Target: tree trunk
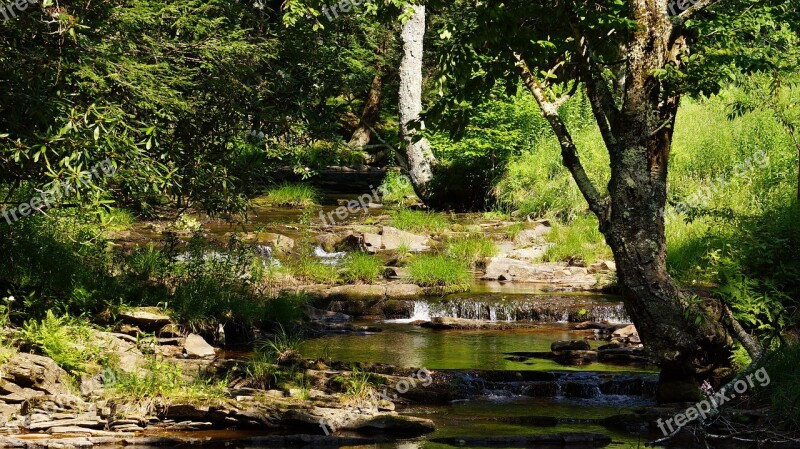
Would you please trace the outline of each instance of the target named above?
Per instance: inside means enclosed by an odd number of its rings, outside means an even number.
[[[376,74],[372,82],[359,123],[349,142],[350,147],[362,148],[370,143],[372,130],[376,124],[379,117],[381,96],[383,86],[382,67],[378,67]]]
[[[403,52],[400,64],[399,77],[399,110],[400,136],[405,146],[405,151],[397,155],[400,166],[407,173],[418,196],[427,203],[432,194],[431,182],[433,178],[433,166],[437,163],[428,141],[417,136],[417,131],[412,128],[412,124],[420,119],[422,109],[423,59],[425,26],[426,14],[424,5],[412,5],[414,12],[413,16],[403,25],[401,35]]]

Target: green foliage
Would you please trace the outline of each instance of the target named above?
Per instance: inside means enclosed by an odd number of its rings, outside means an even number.
[[[274,360],[279,364],[284,365],[297,361],[300,353],[299,349],[303,339],[299,333],[293,333],[286,331],[284,327],[280,326],[278,332],[270,339],[258,342],[255,347],[255,351],[264,355]]]
[[[345,259],[343,265],[344,271],[344,279],[349,283],[357,283],[357,282],[369,284],[374,282],[381,276],[383,269],[383,262],[376,256],[360,252],[350,253]]]
[[[800,344],[795,341],[775,351],[769,357],[764,367],[770,378],[770,383],[764,393],[757,389],[758,396],[767,396],[770,400],[774,411],[780,416],[788,419],[794,429],[800,428],[800,372],[797,368],[800,364]]]
[[[389,169],[381,185],[378,189],[382,194],[381,200],[384,205],[405,208],[419,203],[420,201],[413,189],[413,186],[408,178],[401,174],[399,170],[395,169]]]
[[[145,365],[142,373],[136,372],[115,372],[115,379],[106,388],[106,396],[110,398],[135,403],[145,400],[163,400],[172,402],[183,401],[207,401],[211,399],[222,399],[227,397],[227,381],[223,379],[217,380],[201,376],[193,377],[190,381],[184,374],[180,366],[169,362],[163,362],[151,357]]]
[[[26,322],[16,335],[22,346],[36,350],[51,358],[62,368],[74,375],[93,374],[99,371],[100,367],[108,365],[110,356],[105,352],[101,342],[97,340],[95,333],[87,322],[66,316],[58,317],[49,309],[41,321],[33,320]]]
[[[462,261],[454,260],[442,255],[420,255],[412,260],[408,265],[410,277],[415,284],[425,287],[442,287],[449,291],[468,290],[472,277],[466,266]]]
[[[245,373],[250,383],[253,387],[267,390],[276,384],[278,380],[278,368],[274,354],[270,352],[255,351],[248,359],[245,366]]]
[[[259,203],[267,204],[272,206],[281,207],[306,208],[317,204],[319,194],[316,189],[306,184],[282,184],[282,185],[269,189],[263,198],[259,199]]]
[[[288,262],[290,266],[293,275],[310,282],[325,284],[333,284],[339,282],[339,274],[337,268],[331,265],[325,264],[316,257],[309,249],[302,250],[292,259]]]
[[[300,292],[281,292],[276,296],[266,299],[266,303],[264,307],[264,315],[266,319],[281,325],[286,325],[300,321],[303,317],[303,308],[310,302],[310,298],[307,294]]]
[[[470,268],[482,264],[486,258],[497,256],[499,250],[492,240],[479,236],[472,236],[470,237],[451,240],[446,242],[444,252],[450,258],[465,262]]]
[[[391,222],[392,226],[405,231],[421,233],[437,233],[449,229],[450,224],[447,218],[443,215],[428,211],[420,211],[405,209],[400,209],[392,213]]]
[[[599,231],[597,218],[593,215],[581,215],[567,225],[555,223],[551,232],[545,236],[546,241],[552,244],[546,251],[543,257],[544,261],[560,261],[581,260],[589,264],[602,260],[612,260],[612,254],[610,249],[606,244],[603,236]]]
[[[346,399],[353,401],[358,401],[366,399],[375,393],[375,387],[372,374],[359,368],[354,366],[348,376],[338,376],[333,380],[341,385]]]

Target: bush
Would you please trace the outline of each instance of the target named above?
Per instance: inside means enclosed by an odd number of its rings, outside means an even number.
[[[345,272],[344,276],[346,281],[351,282],[373,283],[380,277],[383,269],[383,264],[380,259],[372,255],[360,252],[350,254],[345,258],[344,265]]]
[[[444,287],[447,291],[468,290],[472,277],[464,263],[446,257],[442,255],[420,255],[410,262],[408,266],[409,270],[409,274],[414,283],[424,287]]]
[[[33,349],[53,359],[60,367],[74,375],[95,374],[110,363],[110,355],[106,353],[87,322],[65,316],[58,317],[49,309],[42,321],[33,320],[26,322],[17,335],[22,346]]]
[[[477,236],[452,240],[446,242],[445,249],[445,255],[456,260],[462,261],[471,267],[481,264],[486,258],[493,257],[497,255],[499,251],[493,241],[483,237]]]
[[[317,190],[311,186],[303,184],[283,184],[267,190],[264,197],[258,200],[258,202],[278,207],[293,207],[297,208],[304,207],[308,207],[316,205],[319,197]]]
[[[770,378],[770,385],[762,392],[756,389],[757,394],[771,401],[774,412],[787,419],[791,422],[794,429],[800,428],[800,372],[797,368],[800,364],[800,344],[796,341],[775,351],[770,357],[764,367]]]
[[[450,224],[447,218],[434,212],[424,211],[417,211],[405,209],[401,209],[392,213],[391,225],[398,229],[411,232],[424,233],[437,233],[449,229]]]

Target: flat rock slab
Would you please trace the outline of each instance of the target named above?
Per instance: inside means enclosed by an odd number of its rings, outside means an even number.
[[[171,323],[171,318],[167,315],[163,314],[158,308],[135,308],[124,311],[119,314],[119,318],[126,322],[133,324],[152,327],[161,327],[167,324]]]

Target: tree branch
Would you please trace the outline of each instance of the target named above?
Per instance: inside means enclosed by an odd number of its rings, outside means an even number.
[[[572,33],[580,54],[578,58],[580,67],[587,84],[587,89],[593,112],[600,129],[602,136],[609,151],[613,151],[618,145],[613,130],[620,111],[615,104],[613,96],[602,74],[602,70],[592,56],[585,36],[581,31],[578,17],[573,0],[569,0],[565,3]]]
[[[533,95],[543,114],[559,140],[562,151],[562,163],[569,170],[579,189],[589,205],[590,210],[600,219],[601,229],[605,228],[608,221],[608,200],[602,197],[586,173],[580,159],[572,137],[559,114],[557,105],[560,99],[553,103],[547,99],[544,87],[532,72],[520,54],[512,51],[516,65],[525,85]]]
[[[689,19],[697,13],[702,11],[724,0],[685,0],[693,5],[681,13],[671,18],[672,22],[677,26],[681,26]]]

